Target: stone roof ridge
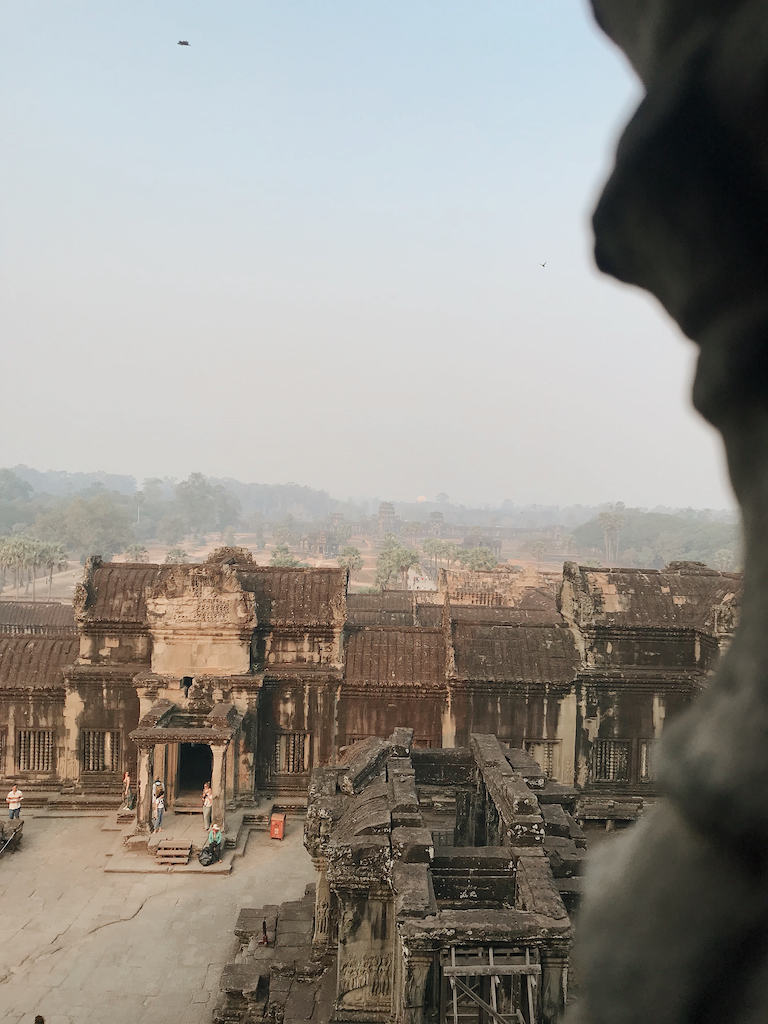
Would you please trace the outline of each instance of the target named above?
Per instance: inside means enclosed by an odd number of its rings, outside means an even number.
[[[339,789],[350,796],[360,793],[373,779],[378,778],[385,772],[388,759],[392,756],[409,758],[413,740],[413,729],[396,729],[387,740],[380,737],[369,737],[359,743],[353,745],[350,750],[346,765],[339,778]]]
[[[434,626],[408,625],[398,625],[369,623],[357,624],[347,624],[347,630],[350,632],[374,631],[378,632],[419,633],[428,633],[432,634],[442,632],[442,625]]]
[[[496,808],[500,819],[500,832],[507,843],[513,846],[523,845],[540,846],[544,840],[544,821],[535,791],[520,772],[514,770],[497,736],[486,734],[471,734],[471,747],[473,756],[488,794]]]

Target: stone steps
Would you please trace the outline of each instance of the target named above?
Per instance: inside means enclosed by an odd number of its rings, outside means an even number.
[[[180,840],[169,839],[165,840],[161,840],[156,851],[156,860],[159,864],[168,865],[184,865],[188,864],[192,848],[192,843],[187,840]]]

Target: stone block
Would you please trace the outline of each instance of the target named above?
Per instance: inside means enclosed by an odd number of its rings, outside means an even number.
[[[587,845],[585,832],[576,819],[571,814],[565,813],[569,824],[569,836],[576,844],[580,849],[586,849]]]
[[[566,838],[570,837],[570,824],[567,816],[561,805],[556,803],[541,806],[541,812],[544,822],[546,834]]]
[[[405,728],[401,727],[395,729],[388,739],[393,755],[401,757],[407,757],[410,753],[413,743],[414,730],[410,728]]]
[[[397,863],[393,869],[393,882],[396,894],[395,903],[397,917],[413,917],[422,918],[437,912],[437,905],[428,867],[424,864],[411,864]]]
[[[309,1020],[312,1016],[315,1006],[315,997],[316,985],[311,982],[301,982],[297,980],[292,984],[285,1006],[285,1020]]]
[[[378,737],[370,737],[354,745],[350,752],[347,765],[343,768],[339,780],[339,787],[345,793],[351,796],[362,791],[368,782],[380,775],[385,768],[386,762],[392,751],[391,745],[385,740]]]
[[[242,908],[239,912],[234,931],[236,936],[242,941],[246,942],[253,937],[259,938],[263,932],[263,923],[266,919],[268,934],[274,935],[278,909],[277,905],[269,905],[262,908]]]
[[[586,858],[586,850],[577,847],[574,841],[566,838],[547,836],[544,841],[544,850],[549,860],[553,875],[556,879],[578,875],[582,873]]]
[[[220,990],[228,994],[241,994],[246,996],[255,994],[262,978],[266,979],[267,975],[261,965],[254,963],[243,963],[239,964],[227,964],[224,968],[220,981]]]
[[[423,819],[420,813],[393,811],[391,814],[391,824],[393,829],[398,827],[415,828],[419,828],[423,827]]]
[[[411,828],[399,827],[392,830],[391,843],[393,857],[407,863],[429,863],[434,853],[431,832],[425,828]]]
[[[541,815],[522,815],[515,818],[507,828],[507,839],[512,846],[520,846],[537,845],[543,843],[545,833],[543,820]]]

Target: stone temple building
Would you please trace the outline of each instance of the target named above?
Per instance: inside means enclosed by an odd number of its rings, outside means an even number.
[[[335,764],[313,770],[304,836],[318,879],[299,903],[241,909],[235,929],[236,946],[221,978],[222,1002],[213,1016],[216,1024],[300,1019],[368,1024],[384,1020],[405,1024],[554,1024],[561,1019],[568,995],[571,924],[564,896],[584,854],[585,836],[571,813],[576,791],[547,779],[538,764],[523,751],[504,748],[494,736],[473,735],[468,749],[413,748],[413,730],[397,728],[388,739],[371,737],[348,748]]]
[[[729,642],[738,614],[740,577],[692,563],[674,563],[665,570],[595,569],[566,562],[561,579],[500,571],[477,573],[442,572],[437,590],[348,595],[346,570],[331,568],[288,569],[255,566],[243,549],[221,549],[202,565],[153,565],[89,561],[76,594],[73,621],[65,608],[0,601],[0,776],[21,782],[30,804],[55,801],[114,802],[123,770],[128,769],[148,801],[148,777],[164,779],[168,804],[197,798],[204,780],[213,779],[217,811],[252,800],[256,791],[305,796],[313,769],[335,763],[343,748],[402,727],[414,728],[414,749],[467,748],[472,734],[489,734],[532,755],[550,779],[579,788],[579,817],[602,826],[631,820],[654,794],[654,747],[666,723],[703,688],[720,649]]]

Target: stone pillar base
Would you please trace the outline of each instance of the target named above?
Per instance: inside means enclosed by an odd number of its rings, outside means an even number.
[[[143,853],[149,853],[148,844],[150,837],[150,832],[145,833],[135,833],[126,837],[124,840],[125,847],[128,852]]]

